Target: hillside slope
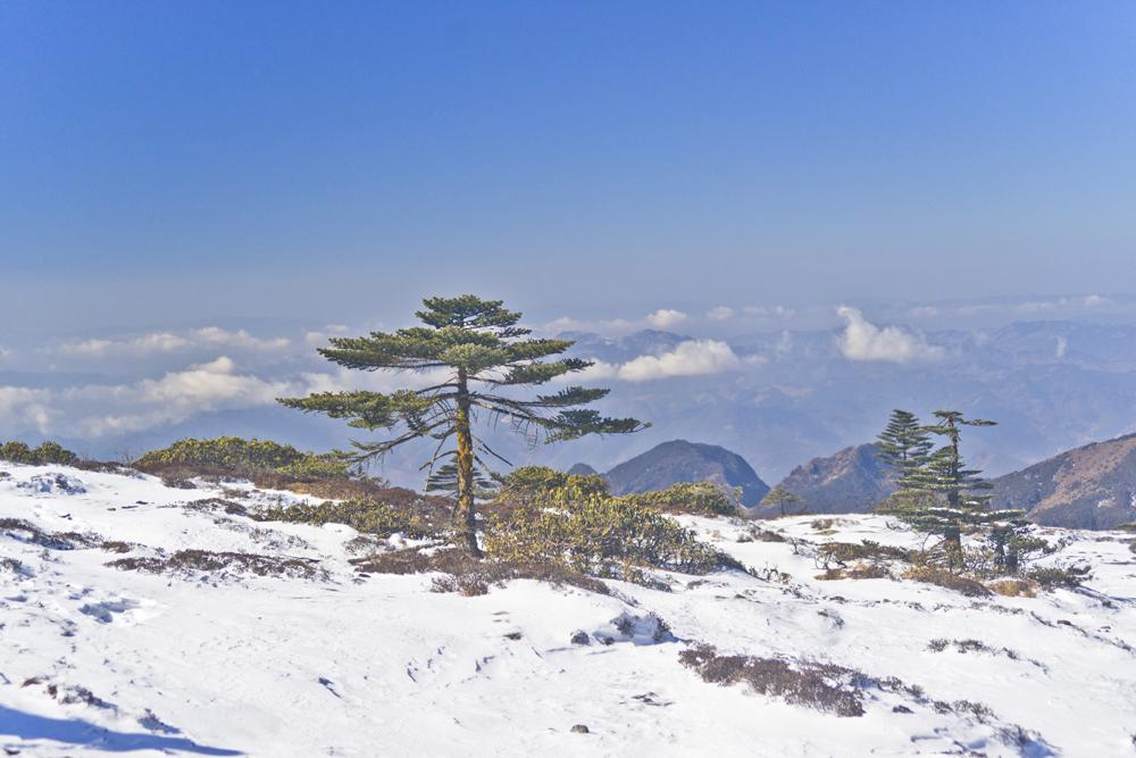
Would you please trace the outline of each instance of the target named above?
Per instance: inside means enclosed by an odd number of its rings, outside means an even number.
[[[994,504],[1000,507],[1025,509],[1035,523],[1073,528],[1105,529],[1136,521],[1136,433],[1068,451],[1021,470],[993,480]]]

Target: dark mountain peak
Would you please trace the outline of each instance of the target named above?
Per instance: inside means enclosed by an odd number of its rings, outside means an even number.
[[[599,472],[589,465],[580,461],[567,470],[568,475],[588,476],[597,475]]]
[[[756,505],[770,489],[747,462],[738,455],[719,446],[682,440],[673,440],[659,445],[611,469],[606,475],[613,494],[619,495],[661,489],[679,482],[711,481],[730,487],[740,487],[742,491],[741,502],[748,506]]]

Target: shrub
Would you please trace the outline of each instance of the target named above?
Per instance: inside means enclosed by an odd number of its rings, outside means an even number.
[[[558,489],[569,488],[576,490],[580,494],[608,494],[608,486],[606,481],[601,475],[581,475],[569,474],[546,466],[523,466],[515,469],[501,479],[501,495],[508,497],[530,497]]]
[[[1027,579],[1013,578],[1008,578],[988,583],[986,586],[998,595],[1009,597],[1024,597],[1031,598],[1036,596],[1036,583]]]
[[[326,579],[327,575],[315,559],[272,556],[248,553],[210,551],[195,549],[178,550],[170,557],[143,557],[118,559],[105,564],[113,568],[159,574],[164,573],[187,576],[194,572],[215,573],[249,573],[259,576],[282,576],[309,579]]]
[[[396,533],[402,533],[413,538],[438,538],[447,528],[449,515],[447,509],[436,507],[427,507],[424,500],[408,506],[394,506],[368,497],[338,502],[327,501],[316,504],[302,503],[285,506],[271,506],[254,517],[263,521],[280,521],[318,525],[336,523],[348,525],[360,532],[388,537]]]
[[[757,693],[781,698],[789,703],[808,707],[846,717],[864,716],[863,696],[853,683],[865,677],[857,672],[836,665],[812,662],[795,662],[795,666],[781,659],[736,655],[720,655],[711,645],[700,646],[680,652],[680,660],[683,665],[694,670],[706,681],[724,686],[742,683],[747,684]]]
[[[490,556],[509,561],[566,565],[578,572],[596,575],[633,577],[635,567],[648,566],[691,573],[706,573],[726,563],[728,559],[713,548],[695,539],[694,533],[652,508],[631,500],[610,497],[594,493],[579,498],[573,490],[565,488],[551,492],[495,517],[485,540],[485,549]]]
[[[989,596],[992,592],[978,581],[958,575],[944,569],[928,566],[916,566],[911,568],[904,574],[904,578],[931,584],[960,592],[969,597]]]
[[[870,540],[863,540],[860,544],[841,542],[835,542],[823,543],[817,547],[818,559],[827,562],[831,561],[840,564],[856,560],[898,560],[912,563],[914,556],[913,551],[893,546],[886,546]]]
[[[1028,577],[1046,589],[1062,588],[1075,589],[1081,586],[1084,582],[1091,578],[1091,567],[1087,566],[1070,566],[1035,568],[1029,572]]]
[[[432,582],[432,592],[459,592],[463,594],[485,594],[465,592],[467,588],[502,584],[511,579],[529,579],[547,582],[555,586],[567,585],[604,595],[611,593],[603,582],[559,565],[513,562],[493,559],[479,560],[471,557],[466,551],[453,548],[426,551],[414,548],[383,552],[350,561],[359,573],[408,574],[439,572],[448,575]]]
[[[248,440],[231,435],[210,439],[182,439],[163,449],[147,452],[133,463],[137,468],[152,473],[160,473],[173,468],[184,468],[208,473],[223,472],[239,474],[254,472],[275,472],[297,479],[316,479],[348,476],[351,465],[345,454],[340,452],[316,454],[301,451],[291,446],[254,438]]]
[[[11,441],[0,445],[0,460],[29,465],[74,465],[78,460],[78,456],[71,451],[52,441],[45,442],[33,449],[23,442]]]
[[[674,484],[664,489],[625,496],[625,500],[664,512],[673,513],[685,513],[699,515],[733,515],[737,513],[738,496],[736,492],[732,492],[711,482],[683,482]]]

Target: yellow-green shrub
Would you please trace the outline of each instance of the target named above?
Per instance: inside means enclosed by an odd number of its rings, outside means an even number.
[[[692,573],[706,573],[723,564],[724,556],[695,538],[694,533],[651,507],[623,498],[615,498],[594,492],[581,495],[570,487],[552,490],[494,518],[485,540],[486,554],[501,560],[558,564],[592,575],[630,577],[635,567],[646,566]]]
[[[704,515],[733,515],[737,513],[737,495],[711,482],[681,482],[660,490],[624,496],[627,500],[665,512]]]
[[[33,449],[23,442],[15,441],[0,444],[0,460],[31,465],[46,465],[50,464],[63,465],[70,465],[78,462],[78,456],[55,442],[47,441]]]
[[[211,439],[187,438],[176,442],[166,448],[148,452],[135,461],[135,467],[149,471],[173,467],[184,467],[198,470],[243,473],[261,471],[272,471],[301,479],[308,478],[312,479],[347,476],[351,464],[340,452],[317,454],[300,451],[291,446],[265,440],[224,436]]]
[[[344,501],[327,501],[316,504],[301,503],[284,506],[272,506],[256,515],[257,520],[280,521],[318,525],[336,523],[348,525],[360,532],[387,537],[399,532],[417,538],[435,538],[445,529],[448,514],[424,509],[417,511],[411,507],[397,507],[371,499],[352,499]]]

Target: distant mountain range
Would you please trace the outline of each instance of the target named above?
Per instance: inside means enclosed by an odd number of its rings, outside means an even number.
[[[685,440],[675,440],[660,444],[648,451],[614,467],[604,475],[613,494],[620,495],[658,490],[679,482],[710,481],[725,486],[740,488],[742,505],[756,506],[770,489],[743,458],[719,446],[689,442]],[[596,473],[593,468],[584,464],[577,464],[570,469],[571,473]]]
[[[905,408],[924,416],[939,408],[956,408],[1000,423],[969,435],[967,445],[972,461],[995,477],[1080,445],[1136,430],[1136,326],[1036,320],[988,330],[939,330],[921,334],[926,343],[942,350],[937,359],[901,363],[850,359],[841,351],[840,330],[762,332],[722,337],[739,360],[736,369],[649,381],[596,381],[613,389],[603,410],[652,421],[653,427],[638,435],[590,440],[572,449],[546,451],[550,464],[565,467],[582,458],[592,461],[623,460],[666,440],[678,438],[710,440],[740,454],[771,481],[784,477],[803,461],[875,438],[892,408]],[[646,330],[615,338],[580,331],[561,335],[575,340],[574,355],[621,365],[638,357],[667,355],[693,337],[661,330]]]
[[[1042,525],[1089,529],[1105,529],[1136,522],[1136,433],[1070,450],[1023,469],[992,480],[995,507],[1024,509],[1031,520]],[[742,457],[718,446],[676,440],[661,444],[605,473],[614,495],[660,489],[677,482],[707,480],[742,489],[742,501],[757,516],[776,516],[779,508],[759,505],[769,488]],[[869,443],[843,449],[831,456],[814,459],[794,470],[778,484],[799,498],[799,510],[817,514],[865,513],[896,490],[892,472],[878,457],[876,445]],[[596,469],[579,463],[569,471],[594,475]]]

